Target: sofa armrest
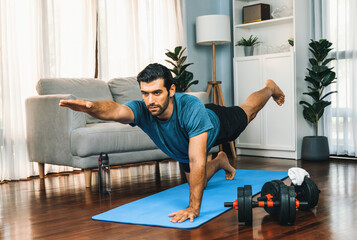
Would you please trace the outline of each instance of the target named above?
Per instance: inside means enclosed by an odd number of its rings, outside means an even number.
[[[68,94],[62,94],[60,95],[48,95],[34,96],[26,99],[26,115],[27,137],[27,147],[30,161],[36,162],[70,166],[72,165],[72,156],[70,152],[70,135],[73,129],[86,126],[85,113],[73,111],[67,108],[58,106],[61,99],[75,99],[75,96]]]
[[[209,97],[207,93],[205,92],[184,92],[187,94],[195,96],[198,98],[205,104],[209,103]]]

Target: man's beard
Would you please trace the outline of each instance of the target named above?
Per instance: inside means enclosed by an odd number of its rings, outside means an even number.
[[[159,104],[153,104],[147,105],[148,110],[150,111],[151,115],[156,117],[161,115],[167,108],[169,104],[170,99],[169,94],[165,101],[163,105],[162,106]],[[150,107],[154,107],[158,108],[158,109],[154,111],[150,110]]]

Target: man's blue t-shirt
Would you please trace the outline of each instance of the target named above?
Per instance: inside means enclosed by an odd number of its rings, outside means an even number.
[[[203,103],[198,98],[191,95],[180,93],[175,93],[173,100],[173,112],[169,120],[163,121],[151,115],[150,111],[147,108],[144,101],[132,101],[125,103],[134,113],[134,122],[131,126],[139,126],[153,141],[160,149],[170,157],[178,161],[185,163],[189,162],[188,150],[189,144],[189,139],[202,133],[208,130],[207,147],[207,152],[211,149],[219,133],[220,123],[218,116],[211,109],[206,109]]]

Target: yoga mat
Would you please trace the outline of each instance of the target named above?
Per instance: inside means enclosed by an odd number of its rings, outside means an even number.
[[[196,228],[215,217],[232,208],[224,207],[224,202],[233,202],[237,197],[237,187],[242,187],[245,185],[252,185],[253,195],[259,193],[264,183],[269,181],[278,179],[281,180],[287,177],[287,171],[246,170],[238,169],[234,180],[226,180],[224,174],[224,170],[218,171],[208,182],[203,194],[203,198],[199,217],[195,218],[193,222],[187,220],[182,223],[171,223],[168,214],[186,208],[189,203],[189,187],[187,183],[175,187],[144,198],[118,207],[108,211],[92,217],[93,220],[145,225],[157,226],[187,229],[192,228]]]

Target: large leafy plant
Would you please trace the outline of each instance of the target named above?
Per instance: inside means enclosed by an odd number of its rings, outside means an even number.
[[[315,133],[318,137],[318,120],[322,117],[325,108],[331,104],[331,101],[327,101],[326,97],[338,91],[333,91],[326,93],[323,92],[329,84],[335,83],[336,75],[334,71],[331,70],[334,68],[330,68],[326,65],[336,58],[326,58],[331,50],[332,43],[325,39],[322,39],[318,41],[311,40],[309,44],[310,48],[309,49],[312,54],[313,54],[313,58],[309,58],[311,68],[307,68],[309,74],[305,77],[305,81],[309,82],[311,86],[308,86],[309,92],[302,93],[311,97],[312,99],[312,104],[305,101],[300,101],[300,104],[304,107],[303,111],[303,115],[305,119],[313,124],[315,128]]]
[[[193,73],[186,70],[187,67],[193,64],[194,63],[189,63],[185,64],[185,62],[187,58],[187,56],[183,56],[183,54],[186,48],[182,48],[182,46],[179,46],[175,48],[174,52],[167,50],[166,56],[173,60],[165,60],[168,62],[173,65],[173,69],[169,70],[175,74],[174,81],[174,83],[176,87],[176,91],[179,92],[185,92],[191,85],[196,84],[200,81],[196,80],[193,80]]]

